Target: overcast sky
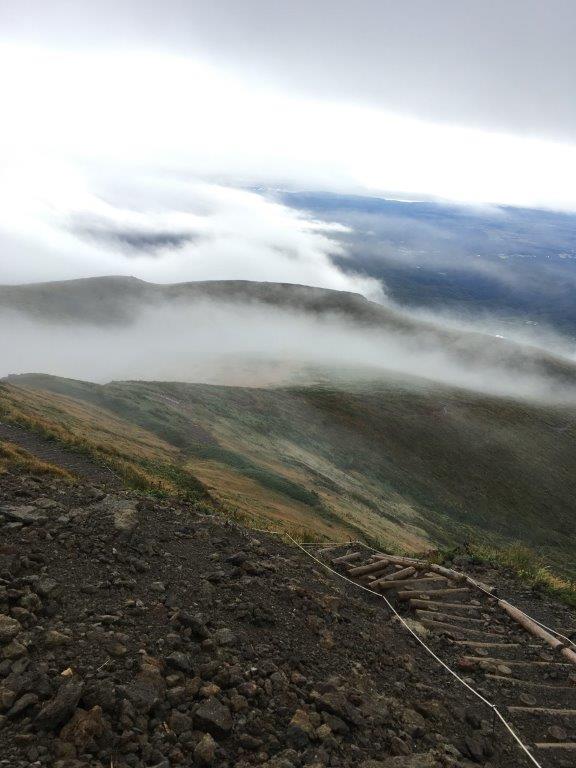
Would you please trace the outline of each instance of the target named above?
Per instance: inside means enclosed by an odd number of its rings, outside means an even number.
[[[0,160],[5,170],[0,182],[0,282],[84,274],[101,262],[111,272],[127,272],[126,242],[114,236],[120,220],[129,223],[128,240],[154,232],[157,246],[142,254],[140,276],[188,279],[265,274],[267,279],[282,279],[295,271],[290,264],[316,264],[301,281],[316,279],[333,287],[344,279],[329,261],[329,233],[272,205],[262,208],[254,198],[235,197],[237,220],[251,256],[231,268],[230,198],[222,187],[259,183],[418,198],[433,197],[477,204],[496,203],[576,209],[576,101],[573,97],[576,62],[576,3],[572,0],[508,0],[473,2],[458,0],[294,0],[290,2],[271,0],[6,0],[0,4],[0,96],[4,110],[0,131]],[[211,220],[198,226],[204,232],[225,229],[229,239],[208,258],[196,259],[198,238],[190,217],[184,221],[185,238],[177,243],[182,267],[162,272],[164,250],[157,243],[171,244],[182,232],[181,216],[203,216],[199,200],[208,196]],[[285,255],[286,226],[297,241],[292,262]],[[268,225],[281,217],[279,243]],[[265,235],[266,248],[249,249]],[[223,200],[222,216],[214,207],[215,198]],[[106,220],[115,232],[102,234]]]
[[[576,101],[573,97],[575,65],[576,4],[571,0],[403,0],[209,0],[20,0],[1,4],[0,26],[4,40],[78,50],[140,50],[198,58],[266,84],[323,99],[345,99],[427,119],[573,141],[576,129]]]

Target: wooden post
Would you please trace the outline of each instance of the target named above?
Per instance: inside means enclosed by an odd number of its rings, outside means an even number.
[[[576,652],[573,650],[569,648],[564,648],[561,650],[561,654],[568,660],[572,663],[576,665]]]
[[[522,612],[505,601],[499,599],[498,604],[504,611],[527,631],[534,636],[539,638],[555,649],[563,647],[562,641],[550,634]]]
[[[531,634],[547,643],[551,648],[560,651],[561,655],[576,666],[576,652],[569,648],[564,647],[564,642],[547,631],[519,610],[501,599],[498,603],[500,607],[504,609],[506,613]]]

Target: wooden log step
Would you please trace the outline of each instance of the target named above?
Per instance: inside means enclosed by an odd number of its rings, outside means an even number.
[[[476,662],[485,662],[495,664],[503,664],[507,666],[528,667],[561,667],[565,668],[571,666],[569,662],[530,661],[521,661],[504,659],[478,656],[463,656],[464,659]]]
[[[525,646],[519,643],[511,642],[480,642],[465,640],[458,640],[454,641],[456,645],[461,645],[469,647],[494,648],[514,649],[522,647],[535,649],[542,647],[537,645],[531,645]]]
[[[542,715],[556,717],[561,717],[576,718],[576,709],[559,709],[543,707],[511,706],[508,706],[508,711],[515,714],[538,715]]]
[[[540,742],[533,745],[539,749],[547,749],[569,750],[573,751],[576,750],[576,742]]]
[[[408,566],[411,565],[426,566],[426,563],[415,558],[406,557],[402,556],[398,556],[389,554],[377,553],[374,557],[381,559],[385,559],[392,563]]]
[[[386,581],[394,581],[407,579],[417,573],[416,569],[411,566],[402,569],[386,575],[382,577],[375,583],[379,584]]]
[[[452,580],[459,581],[465,581],[467,577],[463,574],[448,568],[435,564],[430,564],[429,569],[443,575]]]
[[[432,597],[437,597],[461,595],[469,593],[469,588],[463,587],[464,588],[425,589],[402,591],[398,592],[398,598],[401,600],[407,600],[418,599],[425,595]],[[403,583],[402,586],[406,586]]]
[[[437,608],[435,607],[441,608],[444,610],[460,610],[469,613],[481,613],[481,607],[463,603],[449,603],[445,602],[419,599],[412,599],[410,602],[410,607],[428,609],[428,607]]]
[[[464,574],[436,564],[430,564],[430,570],[443,575],[457,582],[465,582],[472,586],[480,589],[492,594],[496,592],[495,588],[482,582],[476,580]]]
[[[464,640],[460,641],[455,641],[455,645],[462,645],[471,647],[492,648],[516,648],[523,647],[520,643],[508,642],[479,642],[473,641]],[[540,647],[538,646],[528,646],[531,647]]]
[[[359,580],[365,583],[369,582],[373,582],[377,580],[383,579],[384,576],[392,576],[399,571],[395,569],[404,570],[398,566],[394,566],[389,564],[384,570],[371,574],[364,575],[359,577]]]
[[[446,583],[445,577],[427,577],[410,579],[406,579],[400,582],[387,582],[383,581],[378,584],[378,588],[381,590],[395,589],[407,587],[417,587],[421,586],[426,589],[426,585],[438,585],[438,583]]]
[[[558,686],[550,685],[508,676],[486,673],[485,678],[509,684],[532,688],[545,689],[551,691],[576,694],[576,687]]]
[[[385,560],[378,560],[378,561],[364,565],[353,567],[348,571],[348,575],[355,577],[361,576],[384,570],[389,566],[389,562]]]
[[[391,562],[390,559],[381,555],[373,555],[369,557],[367,562],[372,563],[385,560],[389,563],[390,567],[394,569],[400,569],[407,566],[400,564]]]
[[[447,632],[457,637],[473,636],[478,637],[497,638],[501,636],[476,629],[465,627],[459,627],[448,623],[425,619],[419,619],[420,623],[426,627],[439,632]]]
[[[438,611],[416,610],[415,613],[418,618],[422,617],[427,619],[444,621],[446,620],[450,621],[455,620],[466,623],[476,624],[482,625],[486,623],[487,620],[481,619],[442,613]]]
[[[352,552],[336,558],[332,560],[332,564],[339,564],[352,562],[362,558],[362,552]]]
[[[386,572],[377,575],[378,583],[392,581],[405,581],[409,579],[421,578],[421,574],[415,569],[411,567],[392,572]],[[398,584],[399,589],[403,584]]]

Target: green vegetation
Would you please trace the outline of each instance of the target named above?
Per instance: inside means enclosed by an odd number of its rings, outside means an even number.
[[[517,542],[508,546],[499,548],[488,546],[484,544],[469,544],[466,549],[466,554],[479,563],[484,563],[509,570],[514,577],[535,590],[542,592],[567,604],[576,607],[576,581],[555,575],[534,550],[522,543]],[[455,554],[453,550],[439,553],[437,562],[444,562],[451,559]]]

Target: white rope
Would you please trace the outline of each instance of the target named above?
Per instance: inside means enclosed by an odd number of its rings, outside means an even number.
[[[405,628],[417,641],[438,663],[467,689],[489,707],[500,720],[532,763],[539,768],[543,768],[498,709],[496,705],[484,697],[462,678],[437,655],[407,623],[385,596],[363,585],[357,583],[340,573],[323,562],[306,549],[290,535],[286,533],[287,538],[308,556],[324,568],[345,581],[384,600],[386,604]]]

